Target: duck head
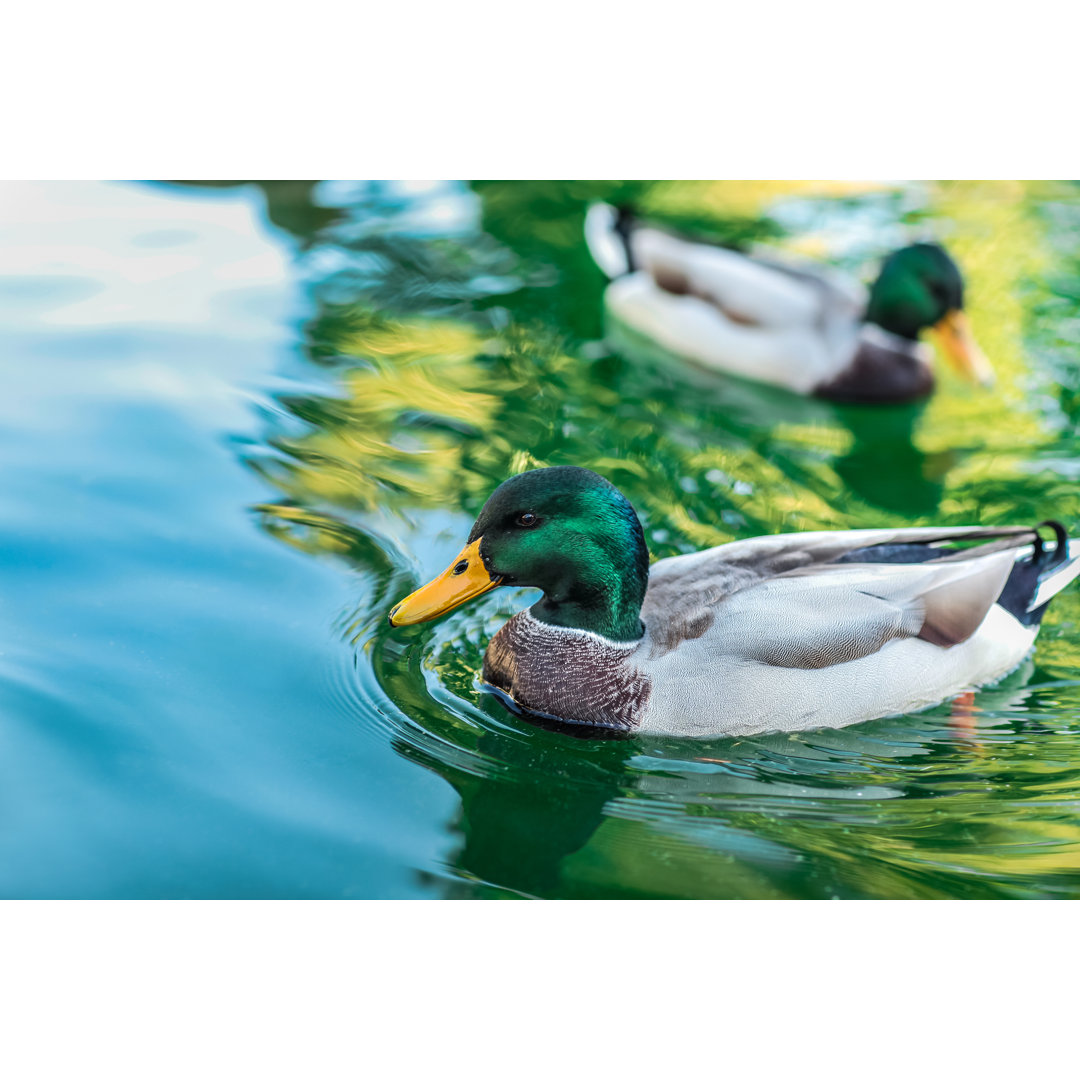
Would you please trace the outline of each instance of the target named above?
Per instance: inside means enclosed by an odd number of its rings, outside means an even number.
[[[530,609],[534,617],[552,625],[591,631],[617,641],[637,640],[642,634],[640,611],[648,581],[648,553],[641,525],[630,503],[611,483],[592,471],[576,467],[550,467],[519,474],[501,484],[486,502],[461,552],[443,573],[396,605],[388,617],[393,627],[428,621],[499,585],[540,588],[545,596]]]
[[[922,330],[930,329],[939,346],[956,370],[972,381],[984,386],[992,385],[993,373],[989,363],[975,339],[963,308],[964,282],[958,267],[945,250],[937,244],[921,243],[900,249],[887,258],[872,288],[865,320],[905,339],[916,340]]]

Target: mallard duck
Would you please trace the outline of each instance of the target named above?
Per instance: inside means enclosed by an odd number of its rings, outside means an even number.
[[[594,259],[612,280],[605,294],[607,308],[617,321],[698,364],[800,393],[846,402],[902,402],[928,396],[934,385],[930,348],[919,340],[921,331],[930,330],[957,371],[984,387],[992,383],[992,368],[975,340],[963,308],[965,283],[954,261],[940,245],[919,242],[889,255],[869,292],[829,268],[781,259],[780,255],[750,255],[681,237],[605,204],[595,204],[586,215],[586,239]]]
[[[634,734],[713,736],[837,727],[930,706],[1006,675],[1031,651],[1047,602],[1080,572],[1080,546],[1056,523],[1046,523],[1056,539],[1050,544],[1032,527],[903,528],[791,533],[734,541],[705,551],[660,560],[651,566],[642,528],[630,502],[608,480],[582,467],[551,467],[518,474],[501,484],[486,502],[461,553],[444,573],[397,604],[388,616],[393,627],[425,622],[499,586],[535,586],[545,594],[532,607],[512,617],[495,635],[486,651],[482,677],[512,708],[569,724]]]

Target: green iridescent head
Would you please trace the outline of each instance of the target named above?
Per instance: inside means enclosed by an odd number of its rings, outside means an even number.
[[[872,287],[866,320],[904,338],[916,339],[922,330],[936,325],[951,311],[964,309],[964,283],[958,267],[944,249],[937,244],[921,243],[900,249],[886,259],[879,275]]]
[[[985,384],[992,381],[992,372],[988,361],[975,341],[964,313],[964,280],[957,265],[940,245],[929,243],[919,243],[900,249],[888,257],[871,289],[865,320],[907,340],[916,340],[922,331],[930,329],[935,332],[939,346],[958,371],[973,381]]]
[[[488,499],[470,533],[468,544],[444,574],[400,603],[389,615],[393,626],[426,621],[497,585],[527,586],[542,589],[545,596],[530,609],[534,617],[550,624],[588,630],[618,641],[634,640],[643,633],[639,615],[648,580],[648,553],[640,523],[630,503],[611,483],[590,470],[574,467],[555,467],[525,472],[504,482]]]

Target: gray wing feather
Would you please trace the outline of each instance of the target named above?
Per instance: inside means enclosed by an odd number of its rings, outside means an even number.
[[[829,583],[823,589],[798,580],[776,580],[743,591],[717,606],[717,640],[724,639],[725,650],[736,656],[779,667],[820,668],[853,660],[876,651],[892,638],[917,636],[924,620],[916,606],[868,593],[842,583]]]
[[[721,578],[732,576],[732,571],[742,570],[747,580],[759,580],[816,564],[831,562],[850,552],[882,545],[921,543],[932,545],[973,540],[984,541],[1000,538],[1011,538],[1014,546],[1030,543],[1035,531],[1029,527],[995,527],[872,529],[789,533],[738,540],[697,553],[660,560],[651,569],[650,585],[676,579],[687,581],[714,574]]]
[[[871,654],[896,637],[918,637],[945,648],[964,640],[976,630],[1000,594],[1020,547],[1031,541],[1031,529],[918,529],[796,534],[758,538],[655,564],[642,613],[650,632],[656,656],[707,633],[728,654],[776,666],[810,668],[826,667]],[[940,560],[909,564],[834,561],[845,554],[881,544],[1005,538],[1004,550],[997,542],[958,553],[944,548]]]

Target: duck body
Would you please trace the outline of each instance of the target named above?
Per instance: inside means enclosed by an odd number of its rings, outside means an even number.
[[[628,545],[615,600],[598,594],[608,579],[601,568],[578,569],[627,544],[625,518],[618,491],[587,470],[547,469],[521,475],[491,497],[514,509],[478,519],[470,545],[447,574],[476,573],[479,592],[494,584],[530,584],[545,588],[545,599],[504,624],[486,650],[482,677],[514,707],[537,716],[612,734],[711,737],[841,726],[927,707],[1001,678],[1020,664],[1034,644],[1045,604],[1080,572],[1080,546],[1055,523],[1052,546],[1034,528],[923,528],[794,533],[736,541],[702,552],[660,560],[640,574],[640,546]],[[551,528],[551,566],[541,570],[523,545],[509,531],[523,515],[533,518],[528,529]],[[428,594],[438,579],[395,607],[390,619],[395,625],[432,618]],[[589,500],[587,511],[576,509],[578,477],[543,477],[552,473],[583,473],[606,485],[611,514],[599,498]],[[574,524],[554,520],[562,506]]]
[[[875,322],[867,318],[874,298],[865,288],[830,269],[772,254],[748,254],[685,238],[637,220],[602,203],[591,207],[586,220],[586,238],[596,261],[612,280],[604,296],[609,316],[699,366],[784,388],[795,393],[851,402],[905,402],[925,397],[934,389],[931,349],[917,338],[920,330],[952,320],[944,345],[958,348],[958,363],[981,381],[989,378],[989,368],[962,320],[962,280],[950,257],[935,245],[916,245],[892,257],[901,263],[883,266],[884,299],[876,302]]]
[[[929,707],[965,691],[996,681],[1017,667],[1032,648],[1040,625],[1023,603],[999,602],[1011,575],[1035,587],[1039,572],[1012,547],[951,562],[948,548],[933,547],[957,539],[1001,538],[997,531],[910,529],[802,533],[756,538],[654,563],[641,613],[643,632],[638,642],[618,643],[588,632],[550,626],[525,611],[512,618],[494,637],[485,656],[484,679],[529,712],[628,733],[692,736],[729,736],[841,726]],[[1031,530],[1016,531],[1030,554]],[[928,608],[946,627],[927,626]],[[1076,561],[1080,551],[1074,541],[1068,559]],[[909,564],[889,559],[928,557]]]

